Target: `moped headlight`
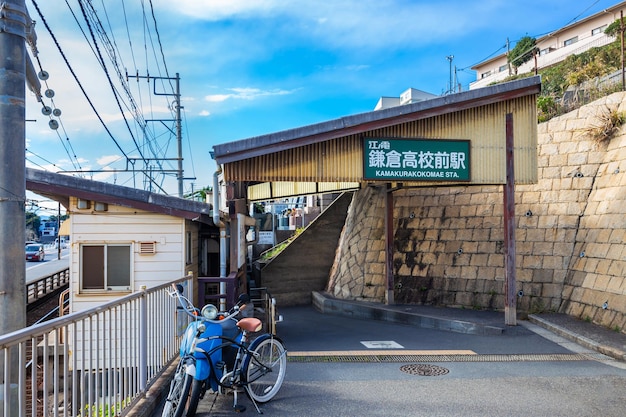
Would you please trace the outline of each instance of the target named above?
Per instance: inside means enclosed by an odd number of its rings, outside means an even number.
[[[217,317],[218,313],[217,307],[212,304],[208,304],[203,307],[201,311],[202,317],[209,320],[213,320]]]

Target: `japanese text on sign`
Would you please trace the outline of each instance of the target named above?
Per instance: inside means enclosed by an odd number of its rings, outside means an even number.
[[[453,140],[434,140],[364,139],[364,146],[364,179],[389,179],[447,181],[469,181],[469,141]]]

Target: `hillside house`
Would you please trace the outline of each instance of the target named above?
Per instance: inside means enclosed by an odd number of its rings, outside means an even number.
[[[620,13],[626,9],[626,2],[620,2],[614,6],[536,39],[536,43],[539,53],[535,57],[518,68],[518,74],[531,72],[552,66],[564,60],[570,55],[579,54],[593,47],[599,47],[609,44],[616,39],[611,36],[607,36],[604,32],[608,25],[620,18]],[[477,80],[470,84],[470,90],[483,87],[495,82],[500,82],[513,73],[513,68],[509,65],[506,52],[488,60],[481,62],[471,68],[477,72]]]

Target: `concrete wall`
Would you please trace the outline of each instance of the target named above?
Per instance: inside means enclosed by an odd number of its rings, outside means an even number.
[[[626,136],[624,127],[609,140],[599,141],[592,135],[611,112],[626,112],[626,93],[617,93],[538,126],[539,183],[516,186],[517,289],[524,293],[517,300],[518,312],[523,314],[545,311],[563,312],[623,332],[626,328]],[[503,197],[501,186],[473,186],[406,189],[394,192],[394,258],[395,298],[397,303],[420,303],[482,309],[504,309]],[[358,192],[351,207],[327,289],[334,296],[352,300],[384,301],[384,190],[368,188]]]

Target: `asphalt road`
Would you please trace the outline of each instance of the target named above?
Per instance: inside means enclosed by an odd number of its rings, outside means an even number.
[[[69,249],[61,249],[61,259],[58,259],[59,255],[58,250],[51,247],[46,246],[45,251],[45,260],[41,262],[37,262],[25,261],[26,273],[26,284],[32,281],[50,275],[67,268],[69,264]]]
[[[581,347],[525,322],[503,335],[479,336],[424,329],[386,322],[368,321],[321,314],[309,307],[281,308],[285,321],[279,324],[279,333],[291,356],[287,366],[287,374],[281,390],[273,400],[260,406],[265,415],[278,417],[289,416],[342,417],[355,416],[477,416],[624,417],[626,402],[626,365]],[[217,396],[208,394],[200,403],[197,416],[258,416],[250,400],[242,395],[239,402],[248,409],[238,414],[232,408],[232,396]],[[375,361],[370,354],[381,349],[393,351],[392,360]],[[476,354],[455,356],[455,352],[470,350]],[[373,350],[365,345],[380,347]]]

